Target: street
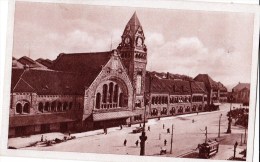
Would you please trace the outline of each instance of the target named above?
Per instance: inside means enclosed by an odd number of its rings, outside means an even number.
[[[236,141],[240,142],[240,136],[245,130],[241,127],[232,125],[232,134],[226,134],[228,123],[228,118],[226,115],[230,108],[230,104],[222,104],[219,111],[209,112],[205,112],[197,114],[189,114],[180,116],[161,118],[160,120],[156,119],[150,119],[146,124],[146,132],[147,138],[145,149],[145,155],[155,156],[159,156],[161,148],[165,148],[167,152],[166,156],[176,157],[191,151],[195,151],[197,145],[205,141],[205,127],[207,127],[208,133],[208,139],[216,139],[220,140],[220,145],[219,156],[211,157],[214,159],[226,159],[233,155],[233,146]],[[139,124],[131,127],[123,127],[122,131],[120,128],[108,129],[108,134],[102,134],[78,138],[62,143],[47,147],[36,147],[24,148],[27,149],[32,149],[50,151],[58,151],[92,153],[134,155],[140,155],[140,143],[136,147],[136,140],[140,141],[139,137],[142,133],[132,133],[132,130],[139,126]],[[171,133],[167,133],[167,127],[171,132],[172,124],[174,125],[173,134],[172,154],[168,154],[171,146]],[[218,138],[219,121],[219,117],[222,112],[220,131],[220,138]],[[127,141],[126,146],[123,145],[125,138]],[[164,141],[167,140],[166,146],[164,146]],[[150,127],[150,131],[147,131],[148,126]],[[163,130],[163,125],[165,126]]]

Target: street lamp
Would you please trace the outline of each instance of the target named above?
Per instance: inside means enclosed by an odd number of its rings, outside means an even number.
[[[238,144],[237,141],[234,145],[234,156],[233,156],[235,160],[236,153],[236,149]]]
[[[147,137],[145,132],[145,128],[146,112],[146,107],[150,104],[151,92],[151,82],[152,80],[151,75],[150,73],[149,80],[149,92],[147,96],[147,92],[144,96],[145,96],[145,104],[144,117],[143,128],[141,136],[139,137],[141,142],[140,143],[140,156],[144,156],[145,154],[145,142],[147,139]],[[148,100],[150,101],[147,101]]]
[[[231,133],[231,125],[232,119],[231,114],[231,110],[233,98],[232,94],[230,97],[230,108],[228,122],[228,126],[227,133]]]
[[[218,138],[220,138],[220,125],[222,114],[222,112],[219,117],[219,125]]]

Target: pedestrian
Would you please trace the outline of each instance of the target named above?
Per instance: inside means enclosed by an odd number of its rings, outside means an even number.
[[[122,125],[120,125],[120,129],[122,130]]]
[[[138,139],[135,143],[138,148],[139,141]]]
[[[124,141],[124,146],[126,146],[127,142],[126,138]]]
[[[107,134],[107,128],[105,128],[105,134]]]
[[[71,133],[70,130],[68,133],[68,134],[70,138]]]
[[[163,123],[163,130],[165,126]]]
[[[159,132],[159,140],[161,140],[161,134]]]
[[[168,127],[167,129],[167,133],[170,133],[170,129]]]
[[[167,142],[166,138],[164,141],[164,146],[166,146]]]
[[[43,134],[41,137],[41,142],[43,142]]]
[[[197,114],[198,116],[198,111]]]
[[[196,120],[192,119],[192,123],[196,122],[194,121]]]
[[[139,126],[142,127],[141,122]]]
[[[150,126],[148,126],[148,131],[150,131]]]

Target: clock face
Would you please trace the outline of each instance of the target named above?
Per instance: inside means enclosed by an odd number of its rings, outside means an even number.
[[[138,37],[137,40],[137,46],[142,46],[143,42],[142,38]]]
[[[124,41],[126,43],[124,44],[129,44],[130,42],[130,38],[128,37],[126,37]]]

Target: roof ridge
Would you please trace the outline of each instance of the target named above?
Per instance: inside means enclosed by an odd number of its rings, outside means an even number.
[[[81,55],[94,54],[104,54],[112,52],[113,51],[104,51],[102,52],[86,52],[72,53],[59,53],[62,55],[68,55],[66,56],[71,55]]]

